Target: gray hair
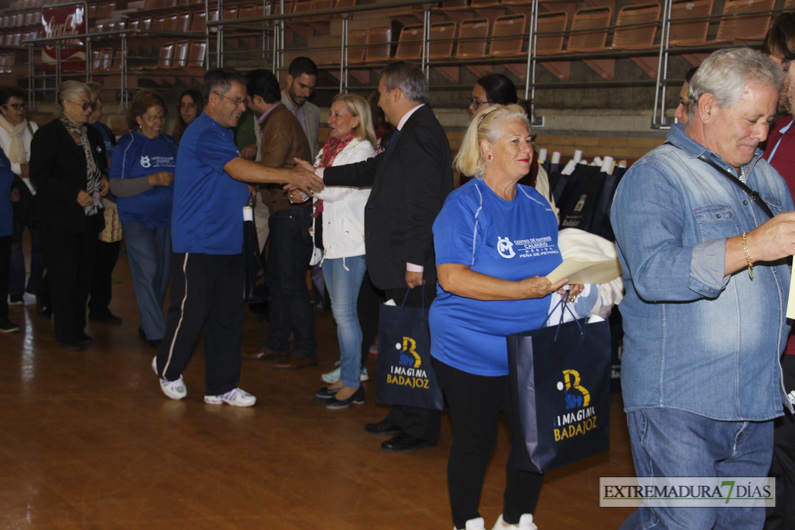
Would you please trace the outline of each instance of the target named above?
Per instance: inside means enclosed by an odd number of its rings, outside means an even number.
[[[82,82],[73,80],[69,80],[62,83],[59,88],[58,99],[59,103],[63,106],[63,102],[67,100],[71,101],[75,95],[82,93],[87,94],[90,99],[91,94],[91,90],[88,85]]]
[[[785,77],[781,68],[765,55],[749,48],[729,48],[715,51],[701,64],[691,80],[688,90],[688,97],[690,101],[689,111],[693,116],[697,111],[699,98],[704,94],[709,93],[715,97],[720,108],[728,108],[738,104],[746,88],[751,84],[759,86],[771,86],[780,91]]]
[[[485,139],[493,145],[497,142],[502,131],[502,123],[509,120],[518,119],[523,120],[526,125],[531,136],[535,133],[522,106],[515,104],[510,105],[492,105],[481,110],[473,117],[466,132],[454,161],[454,167],[464,175],[479,177],[483,174],[485,167],[484,157],[480,147],[480,142]]]
[[[424,74],[420,69],[413,65],[405,62],[397,62],[389,65],[381,72],[385,85],[388,91],[399,88],[405,97],[412,102],[427,104],[430,100],[430,92],[428,82]]]

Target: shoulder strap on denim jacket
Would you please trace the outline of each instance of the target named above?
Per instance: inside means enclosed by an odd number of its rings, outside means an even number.
[[[727,177],[732,182],[743,190],[746,194],[750,196],[769,218],[773,218],[774,215],[759,193],[753,190],[734,175],[706,156],[706,154],[703,154],[698,158],[716,169],[723,175]]]

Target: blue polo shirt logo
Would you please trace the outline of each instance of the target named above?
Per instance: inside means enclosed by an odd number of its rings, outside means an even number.
[[[508,237],[503,238],[498,236],[498,240],[497,249],[500,255],[504,258],[509,259],[515,256],[515,253],[513,249],[513,244]]]
[[[145,156],[141,156],[140,163],[143,168],[150,168],[151,164],[149,156],[143,155]]]

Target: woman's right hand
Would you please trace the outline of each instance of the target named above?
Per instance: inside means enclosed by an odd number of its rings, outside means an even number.
[[[543,298],[561,288],[568,283],[568,278],[563,279],[553,284],[547,277],[535,276],[518,282],[520,291],[523,296],[521,298],[529,299],[536,298]]]
[[[92,196],[84,190],[80,190],[77,197],[77,201],[80,206],[84,207],[92,205],[94,202]]]
[[[157,186],[167,186],[171,185],[174,181],[174,173],[170,172],[160,172],[148,176],[150,186],[154,187]]]

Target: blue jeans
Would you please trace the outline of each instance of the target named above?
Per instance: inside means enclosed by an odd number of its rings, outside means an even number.
[[[169,279],[169,271],[171,255],[171,227],[154,227],[132,222],[123,222],[122,227],[135,294],[140,314],[140,326],[148,340],[158,340],[164,337],[166,329],[165,319],[162,310]]]
[[[352,257],[324,260],[322,266],[323,275],[332,303],[332,311],[337,327],[337,332],[341,355],[340,360],[342,382],[344,386],[356,388],[360,386],[360,378],[362,333],[357,312],[357,299],[366,268],[365,255]]]
[[[647,408],[626,413],[636,474],[640,477],[766,477],[772,460],[773,438],[773,422],[740,422],[718,421],[677,409],[663,408]],[[621,529],[684,529],[691,530],[740,528],[744,529],[761,528],[765,518],[765,508],[723,508],[641,507],[626,520]]]
[[[312,225],[312,207],[310,205],[271,213],[269,220],[270,231],[267,255],[266,280],[270,296],[270,320],[271,330],[265,344],[270,350],[281,353],[289,353],[289,337],[292,330],[294,335],[293,354],[305,358],[315,358],[317,354],[315,338],[315,316],[306,280],[306,273],[312,252],[312,241],[308,230]]]

